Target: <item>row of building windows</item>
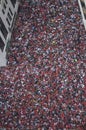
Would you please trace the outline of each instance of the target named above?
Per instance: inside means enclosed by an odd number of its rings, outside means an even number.
[[[9,7],[9,12],[8,12],[6,20],[9,26],[10,26],[10,21],[11,23],[13,14],[10,8]]]
[[[3,1],[0,0],[2,9],[1,12],[2,10],[2,15],[4,19],[5,19],[7,23],[6,22],[6,27],[3,20],[1,16],[0,19],[0,32],[2,33],[3,37],[3,39],[0,35],[0,48],[3,52],[5,45],[5,44],[3,40],[4,37],[4,40],[7,40],[7,37],[10,30],[11,32],[13,25],[13,24],[15,20],[16,14],[17,13],[12,11],[15,11],[11,9],[16,7],[15,6],[17,1],[18,0],[10,0],[11,3],[13,7],[9,6],[9,0],[3,0],[5,1],[1,0]],[[8,29],[6,28],[8,27]],[[7,25],[8,23],[8,26]]]
[[[5,2],[3,4],[3,13],[5,13],[6,7],[8,3],[7,0],[5,0]]]
[[[2,33],[3,34],[5,39],[6,39],[8,32],[4,25],[4,22],[3,24],[1,17],[0,20],[0,29]],[[13,13],[10,7],[9,7],[7,15],[6,20],[9,26],[10,26],[11,20],[12,22]],[[6,0],[3,2],[3,5],[2,12],[4,16],[7,6],[8,2],[6,1],[8,0]],[[17,0],[10,0],[13,6],[14,7],[15,7],[16,1]],[[0,1],[1,1],[2,0],[0,0]]]
[[[6,18],[6,20],[9,26],[10,26],[10,23],[8,18]]]
[[[13,6],[14,8],[17,0],[10,0]],[[8,4],[7,0],[5,0],[5,3]],[[1,4],[1,0],[0,0],[0,4]]]
[[[86,20],[86,6],[84,1],[82,0],[80,0],[83,11],[83,13]]]
[[[11,10],[11,8],[9,8],[9,11],[12,16],[13,16],[13,14]]]
[[[13,14],[11,8],[9,8],[9,12],[7,14],[6,20],[9,26],[10,26],[10,21],[11,23]],[[5,14],[6,8],[7,3],[8,4],[7,0],[5,0],[5,3],[3,3],[2,13]]]
[[[5,0],[5,3],[3,3],[3,8],[2,11],[4,15],[5,13],[6,7],[8,3],[7,0]],[[16,1],[17,0],[11,0],[11,2],[13,6],[14,7],[15,7]],[[9,7],[10,14],[13,15],[13,14],[10,8]]]
[[[81,0],[81,3],[82,7],[85,7],[85,4],[83,0]]]
[[[5,3],[8,4],[7,0],[5,0]]]
[[[0,30],[2,33],[5,39],[7,38],[8,32],[1,18],[0,19]]]
[[[10,0],[13,6],[14,8],[17,0]]]
[[[3,51],[5,45],[1,37],[0,38],[0,49]]]

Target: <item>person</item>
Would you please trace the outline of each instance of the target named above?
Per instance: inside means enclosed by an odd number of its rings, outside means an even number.
[[[86,122],[85,109],[85,101],[86,97],[85,93],[86,87],[85,89],[86,84],[85,73],[85,52],[86,48],[85,44],[86,38],[86,32],[82,23],[77,1],[77,0],[70,1],[68,0],[58,0],[60,1],[54,0],[42,0],[30,1],[23,1],[23,4],[20,5],[20,9],[13,34],[14,36],[11,43],[10,50],[8,54],[8,64],[6,67],[0,68],[0,120],[1,120],[0,124],[0,128],[4,127],[8,130],[10,129],[17,130],[15,129],[28,130],[26,129],[35,130],[47,129],[52,130],[60,130],[77,129],[84,130]],[[28,7],[31,10],[28,13]],[[55,16],[54,14],[53,10],[55,12]],[[78,35],[80,37],[78,40]]]

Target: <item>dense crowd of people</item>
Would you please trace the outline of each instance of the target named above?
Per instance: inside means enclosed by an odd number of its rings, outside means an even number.
[[[10,49],[8,53],[8,63],[6,67],[0,68],[0,129],[2,128],[8,130],[85,130],[86,128],[86,77],[85,73],[86,67],[86,32],[83,25],[79,8],[77,0],[32,0],[28,0],[21,3],[19,12],[15,27],[12,38]]]

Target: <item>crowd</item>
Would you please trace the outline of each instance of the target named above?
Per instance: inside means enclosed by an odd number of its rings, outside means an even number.
[[[10,49],[8,55],[8,63],[6,67],[0,68],[0,129],[13,130],[86,130],[86,74],[85,76],[86,68],[86,32],[83,25],[81,16],[77,0],[29,0],[23,2],[20,6],[20,10],[18,16],[13,34]]]

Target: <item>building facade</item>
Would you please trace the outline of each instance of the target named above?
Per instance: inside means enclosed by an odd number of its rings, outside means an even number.
[[[82,19],[86,30],[86,0],[78,0],[78,2],[79,4],[82,17]]]
[[[6,64],[6,49],[7,45],[9,42],[10,41],[13,27],[17,13],[20,1],[18,0],[0,0],[0,66],[5,66]]]

